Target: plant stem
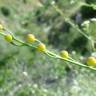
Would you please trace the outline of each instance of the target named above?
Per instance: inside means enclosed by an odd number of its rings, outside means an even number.
[[[71,60],[72,59],[67,59],[63,58],[60,56],[56,54],[51,52],[48,50],[47,51],[48,53],[54,56],[51,57],[56,58],[57,58],[71,63],[82,67],[91,69],[92,70],[96,71],[96,68],[92,67],[93,66],[88,66],[79,62],[77,62],[77,61],[73,59]],[[48,56],[50,56],[49,54]]]

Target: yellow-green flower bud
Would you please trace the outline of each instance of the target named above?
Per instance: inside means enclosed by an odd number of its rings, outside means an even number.
[[[95,66],[96,68],[96,58],[94,57],[89,57],[88,56],[87,61],[86,63],[90,66]]]
[[[26,39],[28,43],[33,43],[36,39],[34,35],[32,34],[28,34]]]
[[[42,52],[43,51],[47,50],[46,49],[46,48],[45,44],[41,43],[37,46],[37,50]]]
[[[64,50],[63,49],[60,53],[60,56],[63,58],[68,59],[69,55],[68,51]]]
[[[13,38],[11,34],[8,34],[4,36],[5,40],[8,42],[12,42]]]

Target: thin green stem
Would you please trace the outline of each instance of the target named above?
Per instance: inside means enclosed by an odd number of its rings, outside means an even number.
[[[32,45],[28,44],[27,43],[20,40],[14,37],[13,38],[14,40],[23,45],[26,46],[36,49],[36,47]]]
[[[82,67],[88,68],[92,70],[96,71],[96,68],[89,66],[86,65],[76,61],[77,60],[71,59],[73,60],[69,59],[63,58],[60,56],[56,54],[51,52],[48,50],[47,51],[48,53],[54,56],[51,57],[56,58],[57,58],[71,63]],[[48,56],[50,56],[49,54]]]

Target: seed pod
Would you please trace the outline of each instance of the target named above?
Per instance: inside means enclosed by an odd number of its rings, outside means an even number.
[[[6,36],[4,37],[7,42],[12,42],[13,38],[11,34],[6,34],[8,35],[4,35]]]

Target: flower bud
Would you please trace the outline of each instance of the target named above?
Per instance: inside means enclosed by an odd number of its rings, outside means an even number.
[[[46,49],[46,48],[45,44],[41,43],[37,46],[37,50],[42,52],[43,51],[47,50]]]
[[[32,34],[28,34],[26,39],[28,43],[33,43],[36,39],[34,35]]]
[[[4,37],[7,42],[12,42],[13,38],[11,34],[6,34],[8,35],[4,35],[6,36]]]
[[[86,63],[90,66],[96,66],[96,61],[95,57],[89,57],[88,56],[87,61]]]
[[[63,49],[60,53],[60,56],[63,58],[68,59],[69,56],[68,51],[64,50]]]

